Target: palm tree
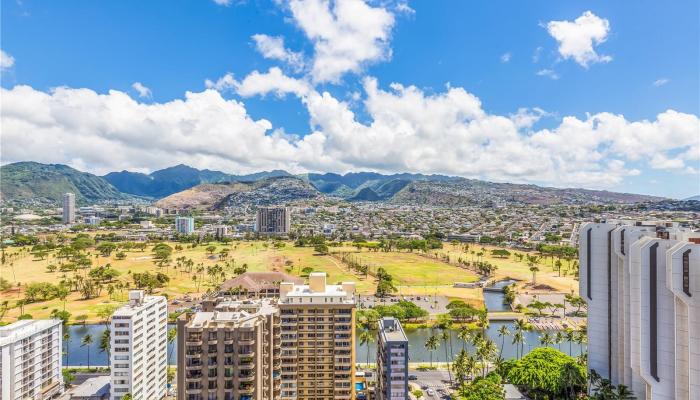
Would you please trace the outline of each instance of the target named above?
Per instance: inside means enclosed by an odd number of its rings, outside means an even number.
[[[374,340],[374,335],[367,329],[366,329],[361,332],[359,336],[360,344],[362,345],[366,345],[367,349],[367,356],[366,363],[368,366],[369,362],[370,348],[369,343],[373,342]]]
[[[548,346],[553,343],[553,339],[552,335],[548,332],[546,332],[541,335],[540,334],[539,340],[541,345]]]
[[[523,331],[517,329],[513,335],[512,345],[513,343],[516,347],[516,358],[520,359],[522,351],[522,347],[521,347],[525,340],[524,337]]]
[[[557,331],[557,332],[554,337],[554,342],[557,346],[560,351],[561,351],[561,343],[565,340],[564,335],[561,331]]]
[[[65,354],[66,358],[65,365],[69,365],[69,351],[70,335],[70,331],[66,326],[66,329],[64,329],[63,339],[63,343],[65,343]]]
[[[458,389],[462,395],[462,396],[466,396],[465,389],[465,382],[467,374],[466,369],[466,365],[465,361],[468,355],[465,349],[461,349],[455,358],[452,367],[454,370],[455,374],[458,384]]]
[[[177,335],[177,328],[172,328],[167,330],[167,341],[169,349],[168,354],[168,363],[170,360],[170,358],[172,354],[173,344],[175,339]]]
[[[432,370],[433,355],[433,351],[437,349],[439,346],[439,342],[437,337],[433,335],[432,335],[426,340],[425,347],[425,348],[429,350],[430,354],[430,366]]]
[[[498,331],[498,336],[501,337],[502,341],[499,354],[499,358],[502,357],[502,354],[504,346],[505,338],[511,334],[510,330],[509,330],[507,325],[502,325],[502,326],[498,328],[497,333]]]
[[[89,370],[90,368],[90,346],[94,341],[94,340],[91,334],[86,334],[81,341],[81,347],[86,346],[87,346],[87,366]]]
[[[489,339],[484,339],[486,340],[481,340],[477,349],[477,354],[481,360],[482,379],[485,377],[488,366],[487,362],[490,360],[497,351],[497,347],[493,341]]]
[[[562,366],[561,373],[561,377],[562,385],[566,388],[567,394],[567,398],[575,398],[575,393],[574,391],[576,386],[583,386],[585,383],[585,377],[578,368],[575,363],[569,362]]]
[[[478,324],[481,328],[482,332],[482,336],[486,337],[486,331],[489,327],[489,323],[488,314],[486,310],[483,310],[483,312],[480,312],[478,316]]]
[[[572,352],[572,344],[574,341],[576,336],[574,331],[570,328],[569,328],[565,330],[565,337],[566,339],[569,343],[569,356],[571,356]]]
[[[445,358],[447,365],[449,379],[450,383],[450,387],[452,387],[452,378],[450,366],[450,362],[448,354],[448,348],[447,343],[450,338],[450,334],[449,334],[447,329],[443,329],[441,336],[440,336],[442,340],[445,351],[445,354],[446,358]]]
[[[529,330],[527,323],[524,319],[519,319],[515,321],[514,326],[516,331],[514,335],[513,341],[512,343],[517,345],[519,344],[520,351],[519,352],[519,356],[517,356],[518,352],[518,348],[516,348],[516,355],[519,359],[523,354],[523,347],[525,342],[525,338],[524,333],[525,331]]]
[[[539,272],[539,268],[535,265],[531,265],[529,269],[532,273],[532,285],[535,286],[536,284],[536,273]]]
[[[101,353],[102,352],[107,352],[108,360],[110,356],[110,347],[111,333],[110,329],[104,329],[100,337],[99,348]]]
[[[617,400],[635,400],[636,398],[633,393],[627,386],[623,385],[618,385],[614,393],[614,396],[615,394]]]
[[[461,350],[465,350],[466,344],[468,342],[471,340],[471,331],[467,325],[462,325],[457,335],[460,340],[462,340],[463,345],[463,349]]]
[[[465,360],[465,370],[467,374],[468,377],[469,375],[473,379],[477,366],[477,361],[475,357],[471,355],[468,355]]]

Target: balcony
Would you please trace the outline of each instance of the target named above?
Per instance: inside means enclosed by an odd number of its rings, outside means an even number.
[[[186,340],[186,345],[202,345],[202,340],[201,336],[197,337],[188,337]]]
[[[251,384],[241,384],[239,387],[239,393],[244,394],[253,394],[254,390],[254,386]]]
[[[203,375],[202,373],[193,373],[191,374],[186,374],[186,381],[190,381],[192,382],[199,381],[202,379]]]
[[[191,370],[200,369],[203,365],[203,363],[201,361],[197,363],[187,363],[186,366],[186,370]]]
[[[255,374],[253,373],[249,373],[251,374],[240,374],[239,373],[238,378],[240,382],[253,382],[255,378]]]
[[[238,342],[240,346],[250,345],[254,345],[255,343],[255,339],[253,338],[240,338]]]

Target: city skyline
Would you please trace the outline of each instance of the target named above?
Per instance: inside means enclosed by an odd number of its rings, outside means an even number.
[[[240,3],[219,0],[194,4],[148,5],[70,3],[59,8],[49,3],[9,3],[3,6],[2,81],[3,163],[26,160],[67,164],[96,174],[125,169],[146,172],[184,162],[191,166],[241,173],[273,169],[328,172],[358,171],[439,173],[493,181],[601,189],[682,198],[697,195],[699,148],[697,46],[678,37],[697,37],[697,4],[678,2],[673,8],[650,2],[627,4],[539,2],[528,6],[509,3],[508,11],[499,11],[503,4],[432,7],[412,2],[364,3],[360,1]],[[91,16],[78,26],[72,23],[82,15]],[[154,18],[165,10],[170,18]]]

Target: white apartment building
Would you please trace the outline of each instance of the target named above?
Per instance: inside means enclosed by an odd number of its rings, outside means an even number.
[[[175,229],[177,233],[188,235],[194,232],[194,217],[183,217],[177,216],[175,219]]]
[[[623,384],[629,387],[638,399],[689,400],[700,399],[700,232],[690,232],[673,223],[608,221],[607,223],[590,223],[582,225],[579,232],[580,276],[580,295],[588,302],[588,367],[616,384]]]
[[[156,400],[165,397],[167,386],[167,302],[164,296],[146,296],[142,290],[131,290],[129,294],[129,303],[121,307],[113,314],[111,324],[111,344],[110,348],[111,384],[110,400],[119,400],[127,393],[131,394],[133,400]]]
[[[71,224],[75,222],[75,195],[72,193],[65,193],[63,196],[62,221],[65,224]]]
[[[40,400],[54,398],[63,393],[64,385],[61,369],[62,329],[61,320],[22,320],[0,328],[0,399],[7,400]]]

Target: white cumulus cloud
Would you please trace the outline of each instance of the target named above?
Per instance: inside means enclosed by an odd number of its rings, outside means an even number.
[[[4,51],[0,49],[0,70],[5,70],[10,68],[14,66],[15,62],[15,61],[14,57]]]
[[[598,54],[595,49],[595,46],[599,45],[607,40],[610,30],[610,24],[608,20],[597,16],[590,11],[587,11],[573,21],[551,21],[546,24],[546,28],[549,33],[559,44],[558,50],[560,55],[565,59],[574,59],[577,63],[586,68],[593,63],[605,63],[612,60],[612,56]]]
[[[229,72],[220,78],[215,81],[208,79],[205,80],[205,87],[208,89],[214,89],[218,91],[222,92],[230,90],[234,90],[237,84],[237,82],[234,77],[232,73]]]
[[[508,63],[511,59],[512,56],[510,52],[508,52],[501,55],[500,59],[502,63]]]
[[[395,21],[392,13],[383,7],[372,7],[362,0],[292,0],[289,4],[293,20],[315,47],[310,73],[314,82],[330,82],[337,83],[346,72],[359,73],[365,65],[390,58],[391,52],[389,45],[391,31]]]
[[[291,66],[294,70],[299,71],[304,66],[303,54],[289,50],[284,45],[284,39],[280,36],[270,36],[263,34],[256,34],[252,36],[252,38],[256,44],[256,48],[264,58],[280,60]]]
[[[479,98],[460,87],[450,87],[442,92],[428,93],[417,87],[391,84],[384,90],[374,78],[363,79],[362,118],[356,115],[351,104],[325,92],[318,92],[303,81],[285,77],[281,70],[273,68],[266,72],[254,72],[239,82],[230,77],[230,89],[247,94],[292,93],[299,97],[309,114],[310,132],[286,132],[263,119],[253,120],[242,102],[224,99],[216,90],[185,94],[185,98],[162,103],[142,103],[119,91],[100,94],[88,89],[59,88],[45,93],[25,85],[2,90],[3,144],[0,155],[4,162],[27,160],[84,166],[97,173],[125,169],[146,171],[181,163],[239,173],[280,168],[293,172],[320,171],[342,172],[357,171],[444,173],[489,180],[598,188],[615,187],[627,177],[640,174],[640,165],[698,175],[700,121],[696,115],[667,110],[650,120],[630,121],[620,114],[599,113],[580,118],[567,115],[548,129],[534,129],[539,118],[555,118],[541,109],[520,109],[512,115],[491,114],[484,109]],[[111,157],[102,156],[107,148]]]
[[[205,80],[205,86],[209,89],[214,89],[221,92],[232,91],[243,97],[247,97],[272,93],[281,98],[290,92],[300,97],[305,95],[312,89],[310,84],[302,79],[298,79],[287,76],[279,67],[272,67],[266,72],[260,72],[256,70],[247,75],[243,80],[239,81],[235,79],[232,73],[228,73],[215,81],[209,79]]]
[[[304,81],[286,76],[280,68],[272,67],[265,73],[254,71],[243,79],[241,82],[236,82],[235,87],[238,94],[244,97],[273,93],[281,97],[288,93],[292,93],[298,96],[305,96],[311,89],[310,85]]]
[[[140,82],[136,82],[132,84],[132,88],[137,92],[139,97],[142,98],[149,98],[153,95],[152,94],[151,90]]]
[[[660,78],[653,82],[653,86],[658,87],[662,86],[666,84],[670,81],[668,78]]]

